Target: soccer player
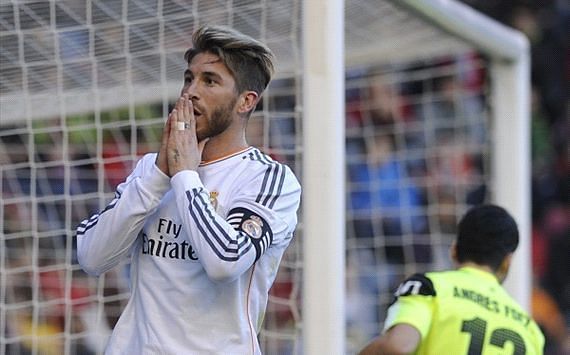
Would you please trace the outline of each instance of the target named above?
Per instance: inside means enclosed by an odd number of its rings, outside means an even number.
[[[502,354],[529,355],[543,353],[544,337],[536,323],[507,293],[501,284],[507,274],[513,253],[518,246],[519,234],[515,221],[505,209],[494,205],[480,205],[469,210],[459,223],[457,238],[451,248],[451,257],[459,264],[456,270],[413,275],[401,284],[395,293],[395,300],[388,310],[383,334],[372,341],[361,351],[359,355],[382,354]]]
[[[106,354],[260,354],[258,336],[266,308],[269,290],[275,278],[280,261],[293,236],[300,199],[300,184],[289,168],[275,161],[246,142],[245,131],[248,119],[269,82],[274,70],[274,55],[264,44],[229,28],[204,26],[192,35],[193,46],[184,54],[188,63],[181,94],[167,120],[159,152],[145,155],[124,182],[118,185],[115,197],[103,211],[82,222],[77,229],[77,251],[80,264],[88,274],[100,275],[126,258],[130,260],[131,297],[114,329],[106,349]]]

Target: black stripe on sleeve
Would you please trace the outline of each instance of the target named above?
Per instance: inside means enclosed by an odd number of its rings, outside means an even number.
[[[246,234],[250,239],[256,251],[256,261],[259,259],[271,244],[273,240],[273,234],[269,225],[265,219],[254,212],[242,207],[238,207],[231,210],[228,215],[227,220],[232,221],[231,223],[238,231]]]
[[[91,218],[86,219],[79,224],[77,228],[77,236],[83,235],[90,229],[94,227],[98,222],[100,216],[104,213],[114,208],[118,202],[121,196],[120,192],[115,192],[115,198],[99,213],[97,213],[90,217]]]
[[[239,260],[239,258],[247,253],[251,249],[252,244],[247,236],[240,232],[236,240],[232,239],[220,224],[216,220],[211,210],[211,204],[201,196],[202,189],[194,189],[191,191],[186,191],[186,195],[189,201],[189,212],[201,235],[206,241],[212,250],[221,260],[233,262]]]

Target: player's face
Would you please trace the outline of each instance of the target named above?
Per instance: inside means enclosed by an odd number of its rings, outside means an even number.
[[[184,74],[184,86],[181,94],[188,93],[193,103],[197,134],[198,140],[200,141],[206,138],[215,136],[225,131],[232,123],[236,114],[236,104],[238,97],[236,90],[235,81],[230,72],[217,55],[210,53],[200,53],[193,58]]]

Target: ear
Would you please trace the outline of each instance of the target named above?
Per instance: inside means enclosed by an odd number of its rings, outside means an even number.
[[[457,259],[457,246],[456,241],[453,241],[450,247],[449,252],[450,258],[453,263],[457,264],[459,263]]]
[[[259,95],[254,91],[244,91],[240,96],[238,100],[237,107],[237,109],[238,113],[243,114],[247,113],[253,110],[257,104],[259,97]]]
[[[502,283],[505,279],[507,276],[512,261],[513,253],[509,253],[503,260],[496,272],[495,274],[500,281]]]

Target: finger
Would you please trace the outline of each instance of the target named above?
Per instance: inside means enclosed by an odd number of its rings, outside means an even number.
[[[170,131],[170,126],[172,119],[172,114],[171,112],[168,116],[163,129],[162,136],[162,145],[165,145],[168,139]]]
[[[193,113],[191,100],[189,100],[189,98],[188,94],[184,94],[183,97],[183,106],[184,122],[189,123],[191,122]]]
[[[170,134],[174,136],[177,130],[178,114],[178,110],[175,108],[174,108],[171,113],[170,124],[170,131],[169,129]]]
[[[170,127],[172,119],[172,114],[171,112],[168,116],[162,131],[161,141],[160,152],[165,151],[168,144],[168,139],[169,141],[171,127]]]
[[[178,98],[175,104],[175,110],[176,108],[178,112],[179,111],[182,109],[182,96]]]
[[[169,114],[165,123],[162,133],[161,146],[156,158],[155,163],[162,172],[169,176],[169,171],[168,167],[167,154],[168,144],[170,133],[170,123],[173,115]]]
[[[196,132],[196,120],[194,116],[193,106],[193,102],[189,99],[187,100],[188,118],[189,130],[191,130],[192,136],[195,136]]]

